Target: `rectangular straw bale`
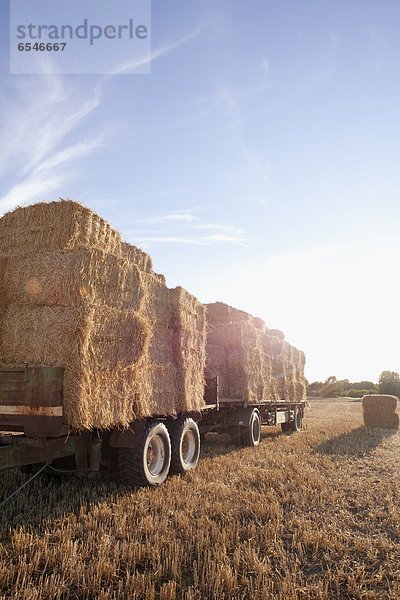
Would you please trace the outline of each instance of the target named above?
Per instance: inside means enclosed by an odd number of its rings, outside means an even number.
[[[365,395],[362,400],[363,408],[367,410],[369,409],[383,411],[391,413],[395,412],[397,406],[398,400],[396,396],[392,395],[374,394],[376,395]]]
[[[149,371],[149,377],[151,388],[151,406],[152,414],[159,415],[175,415],[179,413],[181,401],[180,396],[180,387],[179,374],[175,365],[171,362],[161,362],[163,363],[152,362]]]
[[[230,323],[244,321],[249,321],[253,317],[244,311],[237,309],[226,304],[221,302],[206,304],[207,312],[207,321],[211,324]]]
[[[19,207],[12,211],[5,214],[0,220],[0,254],[19,256],[31,256],[36,253],[43,253],[67,250],[79,246],[98,248],[108,252],[117,254],[121,252],[121,241],[120,234],[116,231],[103,219],[87,208],[76,202],[68,200],[62,200],[57,202],[39,203],[26,207]]]
[[[378,415],[366,414],[364,413],[363,417],[364,421],[364,425],[367,427],[394,430],[399,430],[399,416],[397,413],[387,414],[376,414]]]
[[[140,362],[123,369],[113,369],[107,370],[103,368],[96,371],[89,371],[84,361],[77,370],[72,364],[66,367],[64,375],[64,412],[66,420],[72,427],[79,430],[96,428],[107,429],[118,427],[125,428],[136,418],[141,419],[152,415],[151,391],[149,387],[148,374],[148,369],[142,369]]]
[[[120,311],[112,308],[87,306],[81,307],[34,307],[15,305],[10,305],[5,313],[1,333],[0,359],[3,364],[14,363],[37,365],[50,365],[65,366],[71,362],[84,361],[93,369],[100,368],[123,368],[138,360],[140,356],[148,350],[149,334],[147,321],[135,311]]]
[[[158,368],[159,372],[163,372],[162,367],[168,368],[172,365],[175,370],[174,380],[174,387],[167,390],[169,414],[180,412],[199,410],[204,404],[203,394],[204,390],[205,338],[205,310],[203,305],[194,297],[182,288],[168,289],[161,277],[151,274],[142,274],[146,283],[148,293],[146,303],[146,313],[153,326],[153,334],[150,345],[149,354],[150,359]],[[155,392],[156,396],[156,405],[167,401]],[[168,376],[163,389],[173,380]]]
[[[171,289],[172,318],[170,325],[174,334],[173,347],[178,380],[178,389],[180,393],[180,399],[178,407],[181,412],[199,410],[204,404],[204,381],[206,330],[205,308],[196,298],[181,287]]]
[[[249,402],[253,402],[269,397],[270,392],[272,372],[270,366],[265,363],[262,341],[263,333],[249,322],[242,322],[232,323],[221,323],[217,325],[208,325],[206,376],[213,376],[218,373],[221,397],[244,399]],[[223,362],[218,356],[224,356]],[[224,371],[219,370],[224,366]],[[217,363],[214,362],[217,356]]]
[[[304,354],[285,342],[283,334],[278,330],[269,330],[262,321],[240,311],[236,314],[234,309],[221,303],[207,306],[208,333],[207,340],[207,356],[206,377],[219,376],[220,396],[228,398],[240,398],[250,402],[265,400],[282,401],[299,401],[305,399]],[[236,316],[239,320],[233,321]]]
[[[64,382],[64,406],[66,422],[77,429],[98,427],[127,426],[135,415],[146,416],[148,412],[148,398],[144,392],[147,382],[148,373],[139,367],[141,362],[148,352],[150,329],[148,322],[135,311],[121,311],[105,307],[38,307],[10,305],[6,312],[1,331],[0,364],[56,365],[65,367]]]
[[[27,257],[9,257],[4,279],[5,295],[8,303],[37,306],[76,306],[86,303],[139,310],[147,292],[138,267],[127,260],[97,249],[78,247],[71,251],[37,254]]]
[[[148,273],[152,273],[152,260],[150,256],[142,250],[135,246],[126,242],[122,242],[121,246],[121,250],[122,256],[135,264],[139,269]]]

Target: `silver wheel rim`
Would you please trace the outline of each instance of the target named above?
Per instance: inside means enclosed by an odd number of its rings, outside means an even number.
[[[163,438],[159,434],[155,434],[150,440],[147,447],[146,454],[146,462],[148,471],[151,476],[155,477],[159,476],[162,472],[164,468],[165,464],[165,446]]]
[[[184,434],[182,438],[181,445],[181,449],[182,459],[185,464],[192,464],[196,457],[197,446],[196,441],[196,437],[194,432],[192,429],[188,429]]]

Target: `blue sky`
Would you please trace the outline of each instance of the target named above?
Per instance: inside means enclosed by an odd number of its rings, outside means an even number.
[[[251,1],[246,3],[230,0],[152,1],[152,75],[78,76],[9,76],[8,3],[1,0],[0,98],[0,214],[18,204],[64,197],[76,198],[108,219],[129,240],[151,253],[156,270],[164,273],[170,286],[181,284],[205,302],[222,300],[263,317],[269,326],[283,329],[288,340],[306,352],[308,379],[324,379],[329,376],[376,380],[383,369],[400,370],[399,267],[400,184],[399,166],[400,44],[399,29],[400,5],[393,1]]]

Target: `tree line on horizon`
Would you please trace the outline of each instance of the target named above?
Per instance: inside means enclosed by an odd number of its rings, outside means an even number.
[[[378,383],[369,381],[351,382],[347,379],[339,380],[334,376],[328,377],[325,382],[316,381],[311,383],[306,382],[307,388],[307,395],[313,397],[347,397],[360,398],[365,395],[370,394],[385,394],[400,397],[400,373],[393,371],[383,371],[380,375]]]

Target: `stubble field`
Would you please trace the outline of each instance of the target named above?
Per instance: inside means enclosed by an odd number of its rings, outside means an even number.
[[[172,477],[160,489],[120,490],[114,481],[89,482],[40,476],[5,506],[0,513],[0,598],[37,599],[51,598],[124,599],[221,599],[400,598],[400,435],[377,430],[371,434],[362,427],[361,403],[347,400],[313,401],[305,420],[305,432],[288,437],[273,428],[264,429],[261,445],[255,449],[236,449],[227,436],[208,436],[202,451],[203,457],[195,471],[184,478]],[[0,501],[29,477],[14,470],[0,473]]]

